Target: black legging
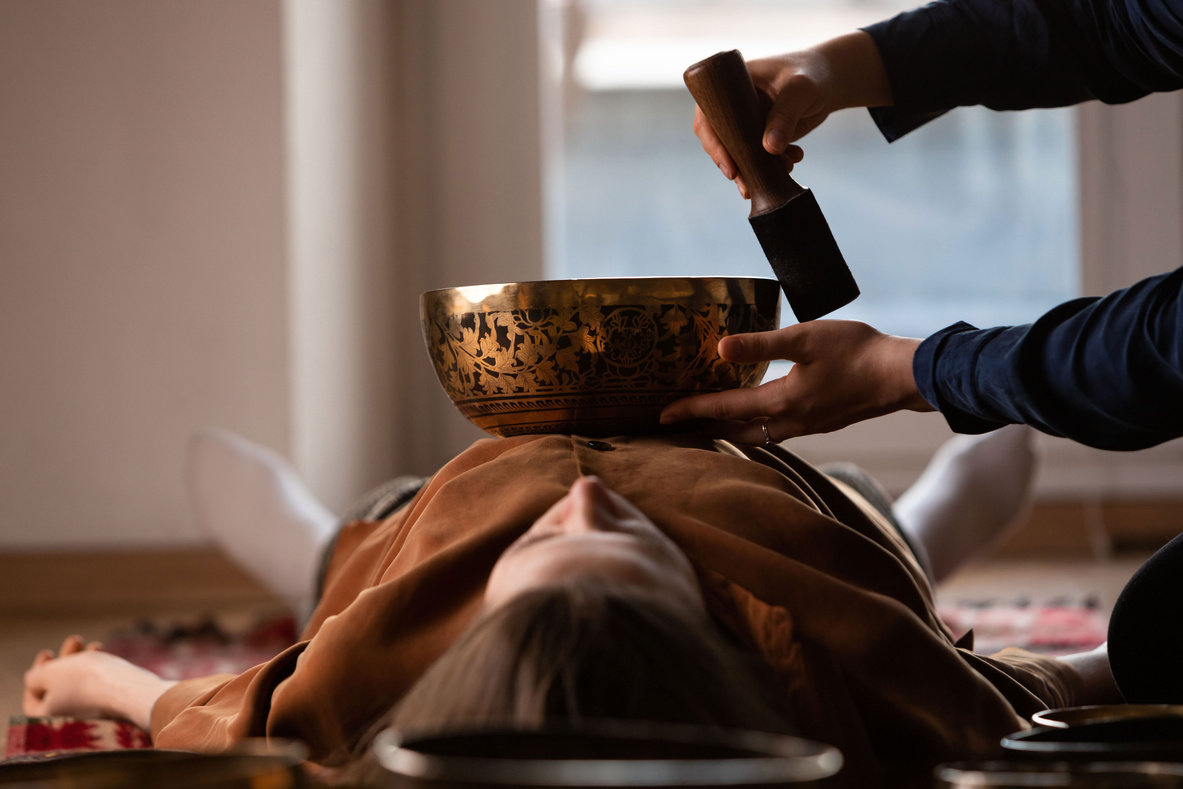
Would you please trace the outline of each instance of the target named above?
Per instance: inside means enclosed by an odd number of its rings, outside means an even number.
[[[1157,552],[1132,576],[1115,603],[1108,630],[1108,647],[1110,664],[1117,684],[1127,702],[1183,704],[1183,533]]]

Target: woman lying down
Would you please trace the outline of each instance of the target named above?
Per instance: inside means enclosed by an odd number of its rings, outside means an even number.
[[[243,673],[169,682],[71,638],[58,655],[43,651],[26,677],[26,714],[124,717],[150,730],[157,747],[214,751],[240,738],[265,736],[303,740],[316,764],[341,767],[362,755],[376,727],[514,720],[534,726],[545,719],[606,718],[659,720],[793,733],[837,746],[844,755],[843,784],[858,787],[924,785],[937,762],[995,755],[1002,736],[1026,727],[1025,717],[1044,708],[1116,700],[1104,649],[1059,660],[1012,649],[987,657],[960,648],[935,612],[932,584],[995,539],[1022,506],[1033,464],[1026,427],[1011,427],[983,437],[953,439],[892,511],[866,480],[837,481],[779,446],[746,447],[692,435],[599,439],[549,434],[479,441],[435,474],[409,502],[385,519],[335,524],[279,457],[230,434],[205,432],[190,447],[188,476],[200,519],[230,552],[297,605],[308,594],[317,550],[329,544],[322,594],[297,645]]]

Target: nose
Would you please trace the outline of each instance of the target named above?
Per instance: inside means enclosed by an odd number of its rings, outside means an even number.
[[[606,530],[606,521],[610,521],[615,509],[609,490],[598,477],[590,476],[578,479],[569,490],[570,504],[564,529],[572,533],[602,531]]]

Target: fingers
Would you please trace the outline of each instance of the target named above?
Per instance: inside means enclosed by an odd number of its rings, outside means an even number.
[[[773,412],[780,404],[782,384],[777,380],[752,389],[738,389],[689,397],[673,402],[663,410],[660,416],[661,423],[666,424],[693,419],[705,419],[721,422],[747,421]],[[746,426],[735,426],[735,429],[742,430],[745,436],[751,432]],[[728,435],[734,435],[734,431],[728,431]],[[758,423],[755,428],[760,431]]]
[[[32,717],[41,717],[45,715],[46,711],[43,699],[44,697],[44,690],[34,691],[27,686],[22,698],[22,711],[24,715]]]
[[[694,131],[701,143],[704,150],[716,164],[725,177],[734,181],[738,175],[738,169],[703,113],[700,108],[696,106],[693,125]]]
[[[797,124],[801,118],[816,110],[820,92],[816,82],[802,74],[795,74],[788,79],[776,97],[767,119],[763,141],[763,145],[768,152],[778,155],[784,154],[792,142],[802,136]]]
[[[25,715],[40,716],[45,714],[46,708],[44,701],[46,693],[46,687],[44,679],[44,668],[55,658],[53,650],[42,650],[35,656],[32,666],[24,675],[24,690],[22,698],[22,709]]]
[[[789,437],[779,430],[776,420],[766,417],[761,417],[750,420],[722,423],[710,432],[711,435],[737,443],[755,445],[778,443],[785,438]]]
[[[797,119],[816,105],[819,90],[813,81],[799,74],[785,80],[785,88],[791,95],[786,97],[784,91],[773,87],[782,78],[786,65],[777,59],[752,60],[748,64],[755,82],[772,108],[763,143],[767,151],[783,156],[787,172],[791,171],[794,165],[802,160],[804,154],[801,147],[789,144],[821,121],[820,117],[808,129],[799,128]],[[693,128],[704,149],[726,178],[735,182],[742,198],[750,200],[750,194],[736,165],[700,108],[695,106]],[[771,99],[779,93],[776,100]]]
[[[726,178],[735,182],[742,198],[750,200],[750,195],[736,165],[715,133],[713,129],[696,106],[694,125],[695,133],[700,139],[704,150],[716,164]],[[803,160],[805,151],[798,145],[787,145],[782,153],[788,171],[792,171],[793,165]]]
[[[784,406],[785,383],[782,379],[753,388],[706,394],[675,401],[664,409],[660,417],[662,425],[690,419],[708,419],[722,422],[733,421],[746,422],[753,419],[775,413]],[[807,361],[809,356],[810,335],[816,329],[814,324],[806,323],[766,332],[732,335],[722,338],[718,345],[719,356],[726,361],[737,364],[746,364],[783,359],[799,362]],[[762,428],[757,424],[753,427],[761,435],[755,435],[751,425],[732,425],[725,436],[741,440],[762,439]]]
[[[85,646],[85,641],[80,635],[69,635],[63,642],[58,655],[62,657],[79,652],[84,650]]]
[[[663,424],[692,419],[714,420],[731,437],[749,443],[772,443],[811,433],[830,432],[860,421],[904,409],[920,411],[933,410],[920,395],[912,373],[913,356],[921,340],[884,335],[872,327],[857,321],[816,320],[773,331],[729,336],[718,341],[719,357],[737,364],[787,359],[796,363],[787,375],[752,389],[740,389],[688,398],[671,403],[660,415]]]
[[[793,422],[762,415],[746,419],[736,418],[723,421],[713,421],[713,417],[703,417],[701,422],[697,423],[694,430],[708,436],[747,445],[765,445],[776,444],[802,434],[801,428]],[[696,418],[692,416],[683,417],[682,413],[747,413],[753,409],[734,403],[728,403],[725,398],[710,394],[677,401],[669,406],[661,417],[663,423],[671,423]],[[719,393],[724,395],[733,393]]]
[[[103,650],[103,643],[96,641],[86,642],[80,635],[71,635],[65,639],[58,653],[48,649],[40,650],[34,658],[32,667],[35,668],[51,661],[58,657],[63,657],[83,651],[99,651]]]
[[[98,642],[85,642],[81,636],[71,635],[64,640],[58,652],[48,649],[40,650],[34,658],[31,668],[24,674],[24,683],[25,687],[22,699],[22,708],[25,714],[35,716],[45,715],[49,713],[47,699],[47,671],[54,660],[81,652],[85,650],[93,651],[102,648]]]
[[[817,327],[811,323],[804,323],[772,331],[730,335],[719,340],[718,353],[725,361],[737,364],[746,364],[783,359],[798,362],[809,361],[810,338]]]
[[[40,650],[36,655],[29,670],[24,675],[25,688],[21,705],[26,715],[47,715],[48,706],[46,701],[47,689],[47,674],[51,665],[56,659],[86,651],[100,651],[103,645],[97,641],[87,642],[80,636],[72,634],[64,640],[58,653],[48,649]]]

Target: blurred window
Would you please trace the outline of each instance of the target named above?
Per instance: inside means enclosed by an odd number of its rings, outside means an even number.
[[[705,156],[691,128],[694,102],[680,79],[684,67],[715,52],[738,47],[747,58],[790,51],[892,15],[915,3],[883,0],[567,0],[557,49],[566,53],[562,97],[553,102],[555,138],[548,175],[548,277],[726,274],[772,276],[747,221],[748,206]],[[801,142],[807,157],[793,172],[796,179],[813,189],[864,295],[833,316],[864,320],[889,332],[921,337],[961,318],[985,326],[1024,322],[1079,292],[1075,113],[1070,109],[1012,114],[964,107],[888,146],[864,110],[839,112]]]

